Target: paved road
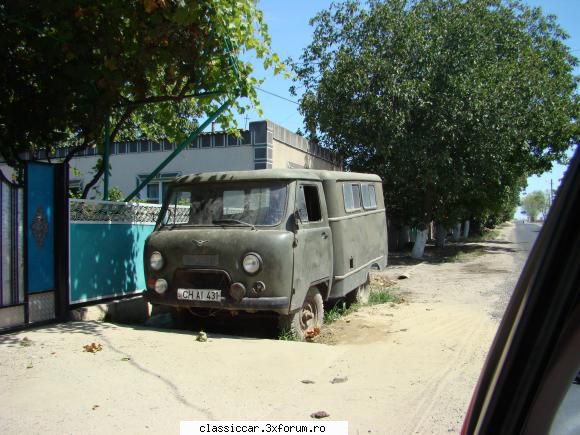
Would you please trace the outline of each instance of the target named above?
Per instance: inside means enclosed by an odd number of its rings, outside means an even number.
[[[514,252],[513,261],[514,259],[514,271],[508,275],[503,283],[498,288],[494,289],[494,293],[497,293],[498,299],[491,314],[495,319],[501,319],[506,308],[514,288],[518,280],[524,265],[541,229],[541,225],[534,223],[527,223],[517,222],[511,233],[508,233],[506,239],[494,241],[496,243],[506,247],[504,249]]]

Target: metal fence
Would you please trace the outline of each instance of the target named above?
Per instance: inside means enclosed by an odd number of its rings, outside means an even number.
[[[143,266],[143,251],[145,240],[153,230],[161,206],[152,204],[81,200],[71,199],[69,207],[70,221],[69,225],[70,281],[70,304],[78,304],[92,302],[138,294],[146,287]]]

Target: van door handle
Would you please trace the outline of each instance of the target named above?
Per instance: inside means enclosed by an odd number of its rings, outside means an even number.
[[[322,238],[324,239],[328,239],[328,234],[325,232],[324,231],[321,235]]]

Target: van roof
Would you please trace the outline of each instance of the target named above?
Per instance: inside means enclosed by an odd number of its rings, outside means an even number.
[[[185,184],[203,182],[220,182],[243,181],[268,180],[297,180],[295,179],[322,181],[326,180],[345,181],[366,181],[381,182],[379,175],[350,172],[319,170],[303,169],[265,169],[263,170],[233,171],[196,173],[182,176],[174,180],[174,184]]]

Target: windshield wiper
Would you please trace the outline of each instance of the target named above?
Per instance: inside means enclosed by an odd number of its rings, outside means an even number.
[[[255,226],[252,224],[236,219],[216,219],[211,221],[214,224],[239,224],[250,227],[254,230],[256,230]]]

